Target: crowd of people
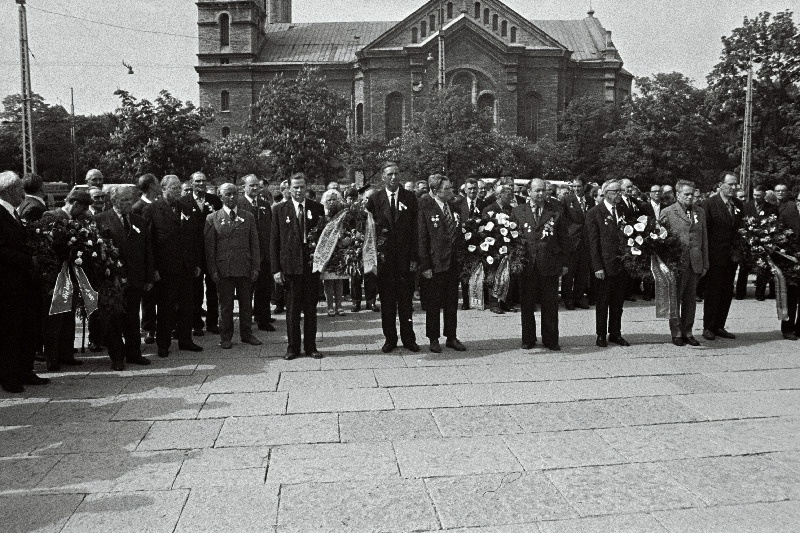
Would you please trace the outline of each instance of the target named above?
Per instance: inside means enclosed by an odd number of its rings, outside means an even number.
[[[383,164],[380,185],[342,188],[332,181],[318,202],[305,174],[293,174],[273,197],[264,179],[253,175],[214,188],[200,171],[182,183],[178,176],[142,175],[135,185],[104,186],[101,172],[89,170],[85,184],[70,191],[61,207],[48,209],[39,176],[0,172],[0,326],[4,345],[0,353],[0,384],[7,392],[23,392],[24,386],[48,383],[34,372],[34,359],[42,358],[49,372],[83,363],[75,356],[76,298],[70,312],[49,314],[54,289],[41,281],[37,256],[26,244],[26,226],[62,220],[90,220],[117,246],[125,273],[124,312],[89,314],[89,351],[107,351],[114,369],[152,364],[142,353],[142,344],[156,344],[158,357],[169,357],[175,338],[178,351],[203,351],[192,337],[218,334],[222,350],[234,347],[234,303],[239,305],[239,340],[246,345],[262,344],[253,331],[275,332],[273,313],[285,313],[288,343],[284,358],[323,357],[317,347],[317,305],[323,292],[330,318],[343,314],[343,294],[348,286],[354,314],[364,309],[381,313],[384,354],[394,351],[399,343],[412,352],[420,352],[413,324],[414,298],[421,299],[429,352],[442,353],[441,336],[445,347],[459,352],[468,349],[458,337],[458,308],[471,309],[470,287],[464,275],[465,221],[505,214],[518,229],[525,246],[524,269],[511,277],[507,295],[485,294],[486,306],[494,313],[520,312],[522,349],[537,347],[536,311],[539,307],[541,345],[559,351],[559,305],[568,310],[595,308],[596,346],[630,346],[621,329],[624,302],[654,298],[653,280],[636,280],[625,271],[619,252],[623,226],[645,215],[656,220],[681,243],[682,269],[675,273],[678,309],[668,322],[673,344],[699,346],[693,334],[697,302],[703,302],[702,338],[736,338],[725,326],[733,297],[745,297],[748,271],[736,263],[732,251],[743,219],[774,216],[800,236],[800,214],[786,184],[777,184],[771,192],[755,186],[752,199],[741,198],[737,175],[726,171],[715,190],[705,195],[690,180],[651,188],[644,194],[628,179],[585,184],[580,179],[558,185],[535,178],[523,186],[511,178],[484,181],[468,177],[458,189],[449,177],[436,173],[425,180],[405,181],[398,163]],[[380,238],[377,269],[344,276],[313,270],[314,240],[340,204],[359,206],[368,213]],[[784,338],[796,341],[800,332],[798,287],[788,285],[788,319],[780,325]],[[764,300],[770,280],[763,275],[756,278],[756,297]]]

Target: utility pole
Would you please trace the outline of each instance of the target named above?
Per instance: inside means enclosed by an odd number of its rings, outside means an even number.
[[[752,141],[753,100],[753,62],[751,56],[749,64],[747,82],[746,104],[744,117],[741,171],[740,181],[745,194],[745,198],[750,199],[751,179]]]
[[[32,97],[27,25],[27,18],[25,0],[15,0],[19,7],[19,23],[20,45],[22,98],[21,105],[23,168],[23,173],[36,173],[36,159],[34,141],[34,126],[31,101]]]
[[[438,67],[438,85],[440,90],[444,90],[446,86],[445,83],[445,45],[443,33],[444,21],[444,14],[442,4],[442,0],[439,1],[438,20],[439,24],[438,37],[438,54],[439,58]]]
[[[74,105],[74,88],[70,87],[71,99],[71,107],[70,111],[71,117],[71,122],[70,133],[72,153],[71,186],[74,187],[76,183],[77,169],[77,157],[76,134],[76,127]]]

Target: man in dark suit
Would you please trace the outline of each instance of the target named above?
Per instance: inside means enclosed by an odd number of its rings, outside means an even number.
[[[444,317],[444,326],[443,333],[446,339],[446,346],[458,351],[465,351],[466,348],[457,337],[457,324],[458,290],[462,264],[459,252],[463,245],[462,218],[450,208],[450,202],[453,198],[452,184],[445,176],[436,174],[430,177],[429,182],[432,201],[419,206],[418,217],[418,253],[421,275],[427,280],[426,287],[428,293],[426,301],[426,335],[430,341],[430,352],[441,353],[442,349],[438,341],[441,331],[440,310]]]
[[[488,181],[484,180],[479,180],[479,186],[477,198],[478,204],[478,209],[482,211],[485,207],[493,203],[495,199],[493,192],[494,187],[492,183]]]
[[[288,360],[299,357],[301,344],[300,323],[300,315],[303,314],[303,330],[302,343],[306,355],[318,359],[323,358],[316,345],[317,323],[317,304],[319,293],[320,273],[312,271],[314,229],[324,224],[324,209],[321,203],[306,198],[307,179],[304,173],[295,173],[289,180],[290,199],[274,206],[272,213],[270,245],[270,262],[275,282],[284,285],[286,304],[286,313],[288,348],[284,358]]]
[[[17,209],[21,219],[27,224],[39,221],[47,208],[44,198],[43,187],[43,181],[41,177],[35,174],[26,174],[22,181],[25,193],[25,197],[20,205]]]
[[[521,307],[522,349],[529,350],[536,346],[536,326],[535,311],[537,302],[541,303],[541,322],[542,342],[545,347],[554,351],[560,351],[558,323],[558,279],[567,272],[568,234],[569,228],[562,205],[557,201],[548,197],[545,182],[539,179],[532,179],[529,185],[528,201],[514,208],[512,218],[517,223],[517,230],[526,243],[527,264],[522,274]]]
[[[617,205],[617,209],[625,221],[630,224],[635,223],[639,216],[643,214],[643,206],[636,196],[637,189],[630,179],[622,179],[620,183],[622,188],[621,196]],[[635,293],[639,291],[640,282],[627,274],[627,272],[623,271],[623,283],[625,286],[625,297],[628,301],[635,302],[636,298]]]
[[[596,323],[597,347],[608,347],[608,341],[623,346],[630,346],[621,334],[621,320],[625,295],[625,281],[628,277],[624,271],[620,256],[621,232],[619,226],[620,222],[625,220],[623,216],[616,208],[621,198],[622,186],[618,180],[607,180],[602,187],[603,201],[588,211],[586,217],[586,222],[591,268],[597,281]]]
[[[508,184],[498,185],[492,198],[495,199],[483,208],[480,215],[484,218],[492,217],[494,214],[502,212],[511,217],[513,211],[512,202],[514,199],[514,190],[512,186]],[[490,311],[496,314],[503,314],[507,311],[516,311],[516,308],[512,307],[518,292],[518,285],[516,277],[512,277],[507,296],[505,301],[499,301],[491,294],[486,294],[486,301],[489,303]]]
[[[239,316],[240,338],[243,343],[257,346],[262,344],[252,333],[252,285],[258,279],[261,262],[259,244],[260,238],[255,218],[249,211],[238,207],[239,199],[237,185],[226,183],[219,188],[224,207],[208,216],[205,227],[205,246],[207,270],[217,288],[219,295],[221,320],[220,324],[221,348],[228,349],[232,348],[234,291],[239,299]],[[258,187],[258,180],[252,177]]]
[[[412,318],[413,310],[412,298],[413,294],[414,275],[417,265],[417,244],[418,234],[417,227],[418,205],[417,197],[412,193],[400,187],[400,170],[396,162],[385,162],[382,168],[382,179],[385,186],[370,196],[365,207],[374,216],[376,237],[384,240],[383,250],[379,250],[378,278],[378,290],[380,294],[382,327],[385,340],[382,350],[386,354],[394,350],[398,341],[396,322],[398,315],[400,324],[400,339],[404,347],[414,352],[420,351],[413,328]]]
[[[155,175],[149,173],[138,177],[137,186],[142,196],[135,202],[132,208],[132,213],[142,216],[145,207],[161,198],[161,187],[159,181]],[[141,304],[141,328],[145,333],[144,340],[145,344],[155,344],[156,322],[156,291],[152,290],[148,290],[143,292]]]
[[[270,304],[273,283],[272,272],[270,262],[270,238],[272,213],[271,204],[261,196],[261,185],[259,180],[254,174],[243,177],[244,193],[238,204],[239,208],[253,215],[255,219],[259,239],[260,261],[258,268],[260,274],[254,283],[253,292],[254,299],[253,308],[253,316],[259,330],[266,331],[275,331],[271,315]]]
[[[76,366],[84,363],[76,359],[73,352],[75,336],[75,299],[73,298],[73,311],[48,315],[52,299],[52,287],[44,287],[51,292],[43,295],[44,331],[44,350],[48,371],[59,371],[61,364]],[[82,219],[93,201],[86,190],[74,189],[68,194],[63,207],[50,210],[44,213],[41,220],[43,224],[50,224],[58,220]]]
[[[154,276],[157,305],[157,324],[156,339],[159,357],[168,357],[173,330],[177,330],[178,349],[199,352],[203,349],[192,341],[192,323],[193,283],[200,275],[201,249],[197,241],[198,236],[191,218],[191,211],[180,202],[181,186],[179,178],[174,175],[167,175],[162,180],[163,201],[154,202],[145,207],[143,214],[150,227],[156,271]]]
[[[573,310],[577,307],[583,309],[590,308],[583,300],[583,296],[587,292],[589,280],[589,259],[588,244],[585,226],[585,217],[589,204],[583,194],[583,182],[577,177],[569,186],[569,192],[564,191],[560,198],[561,206],[567,221],[568,235],[565,244],[565,251],[567,271],[561,279],[561,294],[566,310]]]
[[[694,205],[694,183],[680,179],[675,188],[677,202],[660,210],[660,221],[669,234],[677,237],[680,242],[682,250],[682,270],[676,272],[676,284],[678,309],[676,318],[670,318],[670,327],[673,344],[680,346],[687,344],[698,347],[700,343],[693,337],[693,328],[696,310],[696,290],[699,279],[705,274],[709,267],[708,244],[705,216],[703,209]]]
[[[102,313],[92,313],[88,318],[88,348],[90,352],[97,353],[102,351],[106,336],[106,321],[107,317]],[[92,219],[109,208],[107,191],[103,191],[102,184],[99,187],[95,186],[91,186],[87,189],[93,202],[85,214],[88,219]]]
[[[783,183],[778,183],[774,189],[778,202],[779,219],[782,224],[790,228],[794,231],[795,239],[800,240],[800,213],[796,201],[790,198],[788,186]],[[796,285],[787,284],[787,296],[788,320],[781,321],[781,331],[785,339],[796,341],[800,335],[800,315],[798,312],[798,304],[800,301],[800,288]]]
[[[182,196],[179,201],[184,212],[188,214],[190,223],[195,233],[195,240],[198,244],[201,259],[205,257],[204,244],[204,234],[205,222],[208,215],[222,208],[222,203],[219,197],[206,191],[207,179],[203,172],[195,172],[190,179],[193,190],[191,195]],[[205,280],[206,313],[205,328],[211,333],[218,334],[219,305],[216,287],[212,279],[207,274],[206,263],[203,259],[200,265],[201,275],[193,280],[192,328],[194,336],[202,336],[204,324],[203,319],[203,280]]]
[[[141,347],[139,311],[142,295],[152,289],[154,282],[155,265],[147,222],[140,216],[132,212],[132,208],[137,198],[137,189],[131,185],[119,185],[110,190],[111,209],[97,215],[94,220],[100,230],[109,234],[114,244],[119,250],[127,283],[124,293],[124,312],[120,314],[113,314],[107,317],[106,342],[114,370],[124,370],[126,362],[132,364],[149,365],[150,361],[142,356]]]
[[[0,387],[8,393],[23,393],[25,385],[48,384],[48,379],[38,377],[33,371],[34,354],[36,350],[35,337],[31,328],[42,323],[34,318],[40,307],[30,303],[38,297],[37,286],[34,280],[37,268],[36,260],[26,249],[25,232],[22,220],[16,210],[25,197],[22,180],[12,171],[0,172],[0,272],[0,336],[2,343],[0,350]]]
[[[756,185],[753,189],[752,193],[753,199],[743,202],[743,218],[751,217],[759,221],[763,220],[772,216],[779,217],[778,206],[770,203],[766,202],[766,189],[761,185]],[[736,283],[735,297],[739,300],[746,298],[747,285],[749,270],[746,264],[740,262],[739,267],[739,271]],[[755,287],[755,295],[757,300],[761,301],[765,300],[765,294],[768,282],[774,295],[774,284],[771,280],[771,276],[757,276]]]
[[[481,210],[478,205],[478,195],[479,185],[477,179],[470,177],[465,181],[464,188],[464,196],[460,197],[455,201],[456,211],[460,216],[462,223],[471,218],[480,218],[481,214]],[[462,300],[462,310],[467,310],[471,309],[469,295],[469,284],[466,280],[461,282]]]
[[[641,209],[641,213],[655,220],[659,220],[661,215],[662,210],[671,205],[662,201],[662,187],[655,184],[650,187],[647,201],[640,204]],[[650,301],[654,296],[655,286],[652,278],[647,278],[642,281],[643,287],[643,297],[645,301]]]
[[[725,326],[733,295],[736,266],[732,258],[732,249],[737,238],[737,231],[741,225],[743,216],[743,205],[735,196],[738,185],[738,177],[732,173],[726,172],[720,185],[718,194],[709,198],[703,205],[706,217],[709,247],[709,255],[710,267],[706,277],[707,281],[704,292],[704,300],[703,337],[710,341],[719,337],[732,339],[736,337],[726,330]]]

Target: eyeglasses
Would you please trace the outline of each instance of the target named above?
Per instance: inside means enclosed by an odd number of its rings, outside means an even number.
[[[610,193],[620,193],[621,191],[621,189],[606,189],[605,194]]]

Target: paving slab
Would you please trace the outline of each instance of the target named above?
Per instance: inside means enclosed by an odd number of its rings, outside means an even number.
[[[413,439],[434,438],[442,437],[437,424],[429,410],[403,410],[401,411],[387,411],[340,413],[339,418],[339,429],[342,442],[381,441],[389,441]]]
[[[277,523],[278,495],[280,487],[275,484],[258,487],[223,487],[193,489],[181,513],[175,533],[199,533],[204,532],[213,533],[229,531],[240,533],[260,533],[268,530]]]
[[[630,515],[617,515],[542,522],[537,524],[541,533],[575,533],[598,532],[629,533],[663,533],[668,531],[657,519],[647,514],[634,514]]]
[[[252,393],[240,393],[210,394],[197,415],[198,419],[211,418],[243,417],[250,416],[277,415],[285,413],[289,394],[285,392],[254,392]]]
[[[372,369],[353,369],[347,370],[301,371],[295,372],[283,371],[278,385],[278,391],[286,391],[298,389],[324,389],[328,388],[339,389],[366,388],[373,388],[377,386],[375,376]]]
[[[30,400],[22,399],[7,399],[5,400],[0,400],[0,426],[13,426],[25,424],[32,416],[46,406],[49,400],[45,399]]]
[[[453,384],[460,383],[470,383],[469,378],[462,372],[460,367],[436,367],[432,368],[407,368],[375,369],[375,376],[380,387],[400,387]]]
[[[262,372],[264,373],[252,374],[226,375],[209,375],[201,387],[199,392],[204,393],[249,392],[271,392],[276,391],[278,378],[274,373]]]
[[[618,464],[626,462],[624,458],[608,444],[594,431],[571,431],[554,433],[536,433],[521,435],[505,435],[503,439],[516,457],[527,471],[584,466]]]
[[[628,460],[637,462],[728,455],[735,453],[737,449],[729,437],[717,423],[691,423],[602,429],[597,431],[601,438]]]
[[[216,448],[229,447],[272,446],[278,445],[308,443],[339,442],[339,436],[337,414],[316,414],[231,418],[226,419],[215,444]]]
[[[59,533],[72,515],[84,499],[84,494],[50,494],[44,495],[30,494],[0,495],[0,522],[4,533]]]
[[[520,433],[524,432],[521,427],[510,414],[507,406],[488,406],[484,407],[465,407],[449,409],[435,409],[431,411],[443,436],[448,437],[466,437],[488,435],[498,435]]]
[[[389,392],[396,409],[427,409],[441,407],[459,407],[461,404],[454,393],[449,387],[441,386],[416,386],[412,387],[399,387],[390,389]]]
[[[795,533],[800,523],[800,502],[795,500],[782,502],[765,503],[737,506],[718,506],[705,508],[677,510],[653,513],[654,517],[671,533]]]
[[[137,448],[138,451],[153,450],[188,449],[213,446],[224,422],[220,420],[170,420],[168,421],[156,421]]]
[[[62,458],[61,456],[26,456],[15,458],[6,458],[0,459],[0,493],[11,493],[35,487],[53,468]]]
[[[343,443],[283,446],[275,449],[271,454],[267,477],[268,483],[295,483],[343,481],[360,479],[365,480],[399,477],[398,465],[391,442],[370,442],[368,443]]]
[[[582,402],[558,403],[543,403],[528,405],[509,406],[507,410],[522,428],[524,432],[536,432],[559,431],[581,429],[589,429],[621,426],[619,420],[612,416],[602,402],[596,402],[580,401]]]
[[[437,439],[422,439],[394,442],[394,447],[402,478],[412,478],[463,475],[502,472],[519,472],[523,468],[500,437],[489,436],[485,437]]]
[[[90,494],[86,496],[69,519],[61,532],[66,533],[107,533],[111,531],[118,533],[139,533],[145,531],[149,533],[171,533],[175,527],[190,491],[181,489],[168,491],[143,491]]]
[[[150,428],[152,423],[139,421],[94,423],[85,424],[72,419],[71,423],[54,426],[46,426],[34,427],[35,448],[34,453],[42,455],[78,453],[116,453],[126,451],[134,451]]]
[[[375,388],[363,388],[359,389],[297,389],[289,391],[289,397],[287,409],[287,413],[325,413],[355,411],[389,410],[394,409],[394,405],[389,394],[388,390]]]
[[[206,394],[191,394],[193,395],[155,398],[151,397],[132,398],[117,405],[116,412],[111,416],[111,420],[119,421],[132,420],[191,420],[196,418],[207,398]]]

